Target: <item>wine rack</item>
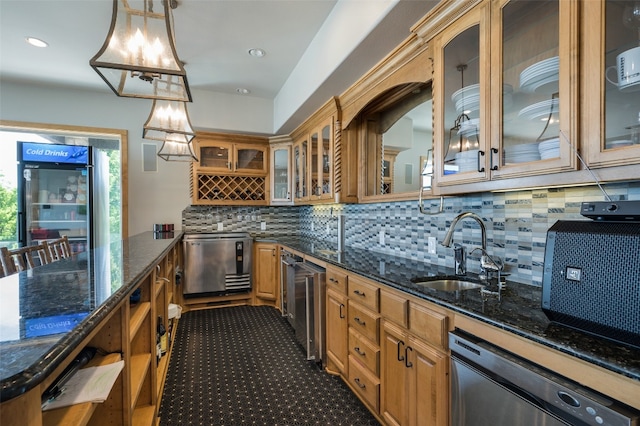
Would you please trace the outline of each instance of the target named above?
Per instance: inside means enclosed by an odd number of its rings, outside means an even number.
[[[195,193],[198,204],[234,202],[242,202],[242,204],[258,204],[262,205],[267,203],[267,192],[266,190],[267,178],[263,176],[226,176],[203,174],[198,173],[196,183]]]

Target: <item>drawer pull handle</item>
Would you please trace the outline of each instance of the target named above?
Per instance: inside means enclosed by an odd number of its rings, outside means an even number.
[[[413,363],[408,361],[408,351],[412,351],[414,350],[410,347],[408,345],[405,349],[405,365],[407,368],[411,368],[413,364],[411,364]]]
[[[365,325],[365,321],[363,321],[358,317],[354,317],[354,321],[358,323],[358,324],[363,326]]]
[[[365,389],[365,384],[361,383],[359,378],[355,378],[354,380],[357,385],[362,389]]]
[[[362,350],[358,347],[354,347],[354,351],[361,356],[365,356],[365,352],[361,351]]]
[[[361,290],[354,290],[354,294],[359,295],[357,296],[365,297],[365,293],[360,291]]]
[[[399,340],[397,344],[397,360],[400,361],[400,362],[405,360],[404,356],[401,355],[401,351],[400,347],[401,345],[404,346],[404,342],[401,340]]]
[[[345,317],[343,313],[343,309],[345,306],[345,305],[341,303],[339,309],[339,317],[342,319],[346,318]]]

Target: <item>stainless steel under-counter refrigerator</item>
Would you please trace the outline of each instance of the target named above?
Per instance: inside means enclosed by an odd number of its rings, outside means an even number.
[[[252,247],[253,241],[250,235],[246,233],[192,233],[184,236],[183,245],[185,272],[184,278],[183,293],[185,297],[219,296],[227,294],[252,291]]]

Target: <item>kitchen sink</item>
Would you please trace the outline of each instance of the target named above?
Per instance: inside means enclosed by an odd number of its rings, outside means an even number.
[[[474,289],[483,288],[484,285],[477,283],[463,280],[455,279],[436,279],[438,280],[418,281],[414,284],[426,287],[441,291],[453,292],[457,291],[470,290]]]

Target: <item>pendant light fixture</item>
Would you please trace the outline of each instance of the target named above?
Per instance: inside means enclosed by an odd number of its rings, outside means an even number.
[[[188,143],[195,137],[195,133],[189,119],[186,103],[179,101],[154,100],[150,114],[146,122],[143,127],[143,138],[148,139],[165,141],[167,134],[175,134],[184,135]]]
[[[173,18],[168,0],[117,0],[113,0],[113,11],[111,25],[103,46],[89,62],[92,67],[118,96],[140,98],[172,100],[187,102],[192,100],[183,63],[179,59],[176,53],[172,24]],[[178,3],[173,1],[171,7]]]
[[[197,161],[197,158],[193,150],[192,142],[183,134],[179,134],[167,133],[163,144],[157,155],[166,161],[177,161],[188,162]]]

